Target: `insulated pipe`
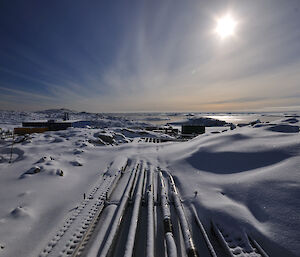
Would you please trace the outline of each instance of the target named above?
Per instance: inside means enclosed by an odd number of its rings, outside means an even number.
[[[146,190],[147,180],[147,174],[149,174],[150,170],[149,172],[145,169],[143,182],[142,195],[142,202],[145,203],[146,199],[145,199],[147,194]]]
[[[231,257],[234,257],[233,252],[232,254],[231,250],[227,244],[226,241],[224,237],[220,231],[217,225],[212,221],[211,220],[212,228],[219,241],[226,252],[227,255]]]
[[[154,257],[154,201],[153,182],[153,174],[152,170],[149,170],[148,175],[148,180],[147,199],[147,238],[146,253],[146,257]]]
[[[248,237],[250,241],[256,248],[261,255],[263,257],[269,257],[269,256],[256,241],[257,240],[255,240],[251,237],[248,235]]]
[[[88,228],[85,232],[80,243],[77,245],[72,254],[72,256],[79,256],[83,250],[84,247],[86,242],[85,240],[88,235],[93,231],[95,224],[97,224],[98,221],[100,216],[102,213],[104,206],[104,199],[101,199],[99,198],[101,204],[97,212],[93,218],[92,222],[90,223]],[[106,201],[110,196],[116,185],[119,181],[121,171],[119,171],[113,176],[115,177],[111,183],[110,182],[110,186],[107,192],[106,193]]]
[[[199,218],[195,208],[193,204],[192,206],[192,209],[195,219],[197,225],[198,225],[201,232],[204,238],[206,244],[210,253],[211,257],[217,257],[216,252],[215,252],[213,247],[205,230]]]
[[[100,255],[98,256],[101,257],[106,257],[110,251],[117,234],[117,231],[119,228],[123,218],[123,215],[127,206],[130,194],[131,191],[133,186],[133,182],[136,176],[139,167],[139,163],[136,168],[132,173],[128,182],[120,204],[116,214],[115,214],[113,223],[110,231],[107,238]]]
[[[173,199],[175,208],[178,216],[179,217],[180,225],[184,239],[185,246],[186,248],[186,252],[188,257],[197,257],[199,256],[194,244],[191,233],[186,216],[184,212],[184,208],[183,207],[173,178],[171,174],[167,172],[168,176],[169,176],[172,194]]]
[[[129,193],[129,197],[130,201],[131,201],[133,197],[134,191],[135,190],[138,178],[137,173],[136,173],[134,177],[133,184],[133,185],[130,190]],[[138,170],[138,167],[137,168]]]
[[[135,240],[136,232],[138,221],[141,204],[142,195],[142,191],[145,177],[144,175],[145,171],[141,170],[137,187],[133,209],[130,225],[127,241],[126,243],[124,257],[130,257],[133,255],[133,251]]]
[[[167,247],[167,251],[168,257],[177,257],[177,249],[174,238],[173,233],[173,231],[171,219],[171,215],[170,208],[168,200],[167,192],[163,177],[161,172],[159,170],[159,174],[161,186],[161,206],[163,215],[163,219],[165,238]]]
[[[104,209],[101,215],[101,219],[103,219],[103,223],[101,224],[101,228],[99,232],[97,234],[91,245],[87,248],[85,249],[84,256],[87,257],[93,257],[98,256],[98,253],[102,243],[109,228],[109,226],[115,213],[117,209],[117,205],[113,204],[111,204]]]
[[[171,232],[169,232],[165,234],[166,243],[167,247],[167,251],[168,257],[173,257],[178,256],[177,251],[177,249],[173,235]]]
[[[122,171],[120,170],[117,174],[116,180],[115,178],[114,180],[108,191],[106,193],[106,200],[108,200],[108,199],[115,188],[117,184],[118,183],[120,178],[122,175]]]

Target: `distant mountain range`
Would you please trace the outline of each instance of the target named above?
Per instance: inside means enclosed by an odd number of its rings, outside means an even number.
[[[48,109],[39,111],[35,111],[35,113],[49,114],[56,113],[66,113],[64,112],[73,113],[79,113],[76,111],[65,108],[61,108],[59,109]]]

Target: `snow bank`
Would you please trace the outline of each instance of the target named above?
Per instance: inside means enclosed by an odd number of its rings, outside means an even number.
[[[245,127],[219,134],[202,135],[188,142],[170,145],[161,158],[167,163],[167,168],[171,170],[180,186],[180,191],[186,200],[195,204],[207,226],[211,220],[216,220],[224,225],[233,228],[242,228],[255,235],[271,256],[295,256],[299,253],[300,223],[299,213],[300,209],[299,199],[300,195],[300,136],[298,127],[299,121],[295,122],[293,126],[286,125],[285,121],[279,121],[271,125],[256,127]]]

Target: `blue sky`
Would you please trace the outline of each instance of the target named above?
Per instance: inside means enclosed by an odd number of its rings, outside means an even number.
[[[0,2],[0,109],[27,110],[35,110],[64,107],[79,110],[98,112],[155,111],[237,111],[260,110],[267,111],[300,109],[300,2],[296,0],[209,1],[193,0],[181,1],[157,0],[121,1],[77,0],[25,1],[5,0]],[[229,12],[237,21],[235,36],[221,40],[214,32],[216,20]]]

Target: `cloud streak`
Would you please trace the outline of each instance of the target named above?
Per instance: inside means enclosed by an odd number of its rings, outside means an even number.
[[[260,1],[233,1],[230,6],[224,5],[224,1],[133,1],[129,7],[126,1],[117,6],[93,0],[88,6],[79,1],[74,1],[71,6],[55,1],[42,5],[35,1],[18,5],[6,3],[0,12],[0,30],[2,41],[0,45],[0,100],[2,109],[32,109],[47,106],[51,107],[62,106],[74,109],[99,112],[138,111],[203,111],[242,110],[280,106],[298,106],[300,101],[299,92],[300,77],[297,72],[300,68],[299,46],[300,35],[299,4],[296,0],[286,3],[282,1]],[[222,42],[212,33],[217,16],[229,10],[238,20],[238,29],[235,37]]]

